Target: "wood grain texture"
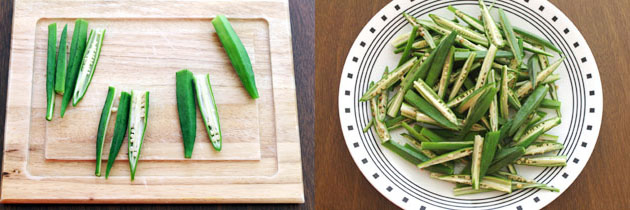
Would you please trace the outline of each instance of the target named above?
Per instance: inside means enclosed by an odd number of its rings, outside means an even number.
[[[282,203],[304,203],[301,162],[288,4],[286,0],[207,2],[175,1],[157,3],[152,1],[111,1],[86,3],[82,1],[15,1],[7,106],[5,125],[3,170],[1,199],[6,203]],[[70,108],[65,119],[56,118],[51,122],[43,121],[41,100],[44,54],[45,33],[44,26],[50,22],[67,23],[78,17],[88,19],[91,28],[102,27],[108,30],[95,76],[84,100],[76,107]],[[88,139],[95,134],[89,129],[97,125],[89,122],[98,118],[104,91],[109,84],[127,90],[151,90],[151,106],[143,156],[134,183],[128,180],[128,171],[123,158],[114,167],[109,180],[92,176],[94,165],[89,156],[94,144]],[[211,73],[224,133],[224,147],[234,147],[218,153],[210,151],[204,129],[198,129],[198,156],[184,161],[177,157],[177,153],[182,154],[174,90],[174,73],[181,68],[188,68],[196,73]],[[248,98],[231,66],[210,25],[212,14],[226,14],[241,37],[252,58],[261,98],[256,101]],[[79,150],[73,154],[67,150]]]
[[[630,117],[630,112],[627,108],[630,104],[630,73],[627,63],[630,58],[627,48],[630,42],[626,35],[630,28],[630,2],[610,0],[595,1],[585,0],[550,0],[575,23],[588,42],[597,61],[602,80],[604,93],[604,108],[602,129],[594,152],[584,170],[567,191],[549,205],[545,209],[627,209],[630,204],[630,189],[630,179],[626,174],[630,173],[630,163],[627,159],[630,146],[627,142],[630,131],[630,125],[626,122]],[[355,165],[347,150],[339,124],[338,107],[338,86],[345,59],[354,40],[364,25],[384,6],[391,1],[385,0],[376,0],[367,2],[362,0],[349,0],[345,1],[316,1],[316,8],[316,69],[316,137],[317,141],[316,202],[320,209],[391,209],[396,207],[373,188],[367,181]]]

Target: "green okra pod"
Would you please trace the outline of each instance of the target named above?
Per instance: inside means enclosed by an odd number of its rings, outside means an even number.
[[[519,128],[525,121],[530,114],[534,112],[547,94],[549,88],[546,86],[539,86],[527,99],[521,108],[516,114],[512,121],[513,121],[508,133],[510,136],[514,135]]]
[[[481,166],[482,156],[484,145],[483,147],[484,142],[484,138],[478,135],[476,135],[474,139],[474,143],[472,156],[471,171],[471,184],[473,187],[473,189],[479,189],[480,185],[481,173]]]
[[[184,158],[191,158],[194,146],[196,135],[196,108],[194,88],[194,76],[192,72],[186,69],[176,72],[176,93],[180,126],[184,145]]]
[[[386,91],[388,89],[402,78],[414,65],[418,59],[413,56],[411,59],[401,66],[388,73],[387,77],[380,80],[373,86],[366,91],[359,101],[363,101],[361,102],[367,101],[372,98],[377,97],[382,91]]]
[[[417,165],[418,168],[425,168],[434,165],[446,162],[464,157],[469,155],[473,153],[473,148],[471,147],[467,147],[469,148],[466,148],[451,152],[444,154],[441,155],[424,162]]]
[[[543,167],[553,167],[566,166],[567,158],[566,156],[542,156],[540,157],[523,157],[515,161],[514,163],[520,165],[536,166]]]
[[[55,87],[55,81],[56,59],[56,35],[57,37],[56,23],[53,23],[48,26],[48,37],[47,60],[46,86],[47,96],[47,103],[46,120],[51,121],[53,117],[55,100],[55,95],[54,91]]]
[[[222,145],[222,137],[218,111],[214,97],[213,91],[211,86],[209,73],[208,75],[196,75],[194,80],[195,86],[195,91],[197,96],[197,100],[201,115],[205,125],[206,130],[213,147],[217,151],[221,151]]]
[[[512,189],[514,190],[531,188],[535,188],[547,190],[554,192],[559,192],[559,189],[552,187],[550,187],[544,184],[538,183],[525,183],[513,181],[512,184]]]
[[[447,105],[437,95],[428,85],[421,80],[414,81],[414,88],[421,94],[423,98],[427,101],[435,108],[439,111],[441,115],[445,117],[450,123],[457,125],[459,124],[457,117]]]
[[[96,67],[100,56],[101,49],[103,42],[105,34],[105,29],[93,29],[90,33],[86,49],[84,54],[78,74],[72,98],[73,100],[73,106],[76,106],[82,99],[87,91],[95,72]]]
[[[489,40],[492,44],[490,45],[495,45],[496,47],[501,48],[505,45],[505,43],[501,34],[494,20],[491,15],[489,10],[486,6],[483,0],[479,0],[479,5],[481,9],[482,19],[486,35],[487,35]]]
[[[413,26],[413,28],[410,36],[405,47],[402,55],[397,66],[398,67],[399,67],[404,64],[408,59],[409,61],[411,51],[418,29],[419,26]]]
[[[66,109],[72,98],[77,80],[78,75],[84,53],[86,48],[87,34],[88,22],[82,19],[76,19],[71,44],[67,70],[66,74],[65,89],[64,94],[62,98],[61,109],[60,114],[62,118],[65,114]]]
[[[431,63],[425,78],[423,74],[419,78],[424,80],[431,88],[438,82],[438,78],[445,64],[448,59],[449,53],[453,44],[458,33],[457,32],[453,32],[443,39],[438,46],[435,51],[431,53],[433,55]]]
[[[499,171],[501,169],[506,166],[510,164],[524,155],[525,151],[526,150],[522,147],[513,147],[509,148],[504,148],[498,152],[495,156],[494,160],[491,165],[487,170],[486,173],[488,174],[492,174]]]
[[[521,64],[523,59],[522,56],[521,49],[519,45],[519,43],[514,33],[514,31],[510,21],[502,8],[499,8],[499,15],[504,34],[506,35],[507,42],[514,55],[514,57],[516,60],[516,65],[520,65]]]
[[[474,142],[470,141],[462,141],[460,142],[422,142],[422,149],[427,150],[441,150],[452,151],[473,146]]]
[[[218,15],[211,21],[221,42],[237,74],[251,98],[256,99],[259,97],[258,91],[256,85],[255,76],[249,56],[244,46],[228,20],[224,15]]]
[[[561,106],[561,102],[556,100],[548,99],[543,99],[543,100],[540,105],[541,108],[555,109],[559,109]]]
[[[486,135],[484,139],[482,152],[481,156],[480,171],[480,177],[484,177],[487,173],[486,173],[492,162],[493,162],[497,147],[499,142],[500,132],[498,131],[493,131],[495,132],[490,132],[486,133]]]
[[[564,148],[564,145],[560,143],[556,142],[546,142],[544,143],[536,143],[529,145],[525,150],[525,154],[523,155],[537,155],[555,151],[560,150]]]
[[[489,51],[466,51],[464,52],[455,52],[454,57],[455,61],[462,61],[468,59],[468,58],[471,53],[475,53],[476,55],[472,58],[476,60],[485,58],[488,52]],[[498,50],[495,55],[495,59],[500,58],[506,58],[510,59],[514,57],[513,53],[509,51]]]
[[[486,114],[490,107],[490,105],[496,96],[497,89],[494,86],[494,84],[489,84],[490,88],[485,91],[480,97],[477,103],[473,106],[469,112],[462,129],[462,133],[465,133],[471,130],[472,125],[476,123]]]
[[[448,81],[452,72],[453,67],[454,63],[454,59],[453,58],[455,50],[455,47],[452,46],[448,54],[443,66],[442,71],[438,85],[438,92],[437,90],[438,97],[444,100],[447,92],[448,86]]]
[[[128,157],[130,165],[131,178],[132,182],[134,180],[138,162],[147,126],[149,113],[149,92],[137,92],[131,91],[131,99],[129,116],[129,120],[128,127],[129,125],[128,140]]]
[[[471,29],[458,24],[434,14],[429,14],[429,17],[438,25],[445,28],[458,33],[464,38],[475,43],[483,45],[487,45],[488,44],[488,40],[484,35],[477,32]]]
[[[533,142],[540,136],[544,133],[548,131],[561,123],[561,119],[559,117],[556,117],[549,119],[539,123],[526,131],[524,135],[518,139],[519,140],[513,143],[513,144],[518,146],[527,147]]]
[[[407,144],[403,146],[399,144],[394,141],[386,141],[382,145],[411,163],[415,165],[421,164],[423,162],[430,159],[419,151],[414,148],[414,147]],[[453,174],[453,168],[449,168],[443,165],[435,165],[425,168],[425,169],[431,172],[441,173],[446,174]]]
[[[104,140],[107,132],[113,105],[114,105],[114,101],[116,94],[116,88],[110,86],[108,89],[108,93],[103,107],[101,115],[97,133],[96,146],[96,164],[95,175],[100,177],[101,173],[101,164],[103,148],[104,144]]]
[[[60,39],[59,46],[59,50],[57,58],[56,68],[55,85],[55,92],[61,95],[64,95],[66,78],[67,66],[67,46],[66,48],[67,40],[67,25],[66,23],[62,32]]]
[[[122,91],[120,95],[119,104],[117,110],[115,125],[108,158],[106,172],[105,177],[108,178],[109,174],[122,145],[125,135],[126,135],[129,121],[129,113],[130,109],[131,95],[127,92]]]

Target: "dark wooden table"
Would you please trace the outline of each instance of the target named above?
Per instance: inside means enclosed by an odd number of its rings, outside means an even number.
[[[558,7],[575,23],[588,42],[596,58],[603,83],[604,99],[603,123],[597,145],[585,169],[567,191],[549,205],[546,209],[630,209],[630,164],[628,160],[630,149],[630,111],[626,109],[630,103],[630,76],[628,48],[630,41],[627,35],[630,30],[630,16],[625,12],[630,12],[630,1],[608,0],[550,0]],[[339,81],[345,59],[354,40],[362,28],[389,0],[361,0],[323,1],[316,1],[316,59],[317,65],[316,78],[316,137],[317,141],[316,182],[316,202],[319,209],[390,209],[396,207],[369,184],[353,162],[345,144],[339,123],[337,103]]]
[[[294,64],[297,93],[302,161],[305,196],[305,204],[269,205],[55,205],[51,206],[41,205],[0,205],[0,209],[90,209],[94,208],[101,209],[194,209],[314,209],[314,152],[315,146],[314,137],[314,105],[313,101],[314,95],[314,27],[315,23],[314,16],[314,0],[289,0],[293,40]],[[0,130],[0,151],[3,151],[4,129],[6,104],[8,71],[10,52],[10,46],[13,10],[13,0],[0,0]]]

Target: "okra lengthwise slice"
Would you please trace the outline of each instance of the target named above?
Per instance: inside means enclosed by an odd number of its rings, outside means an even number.
[[[105,29],[93,29],[90,33],[87,45],[79,71],[76,84],[74,89],[73,98],[73,106],[75,106],[79,103],[86,93],[95,72],[96,66],[98,62],[105,33]]]
[[[194,146],[196,135],[196,110],[194,88],[194,76],[192,72],[186,69],[180,71],[176,73],[176,93],[178,109],[179,120],[183,139],[184,147],[184,154],[185,158],[191,158]]]
[[[104,140],[107,132],[111,114],[114,103],[114,101],[116,94],[116,88],[109,86],[108,93],[102,111],[98,129],[97,133],[96,150],[96,164],[95,175],[100,177],[101,173],[101,163]]]
[[[220,151],[222,147],[222,137],[220,124],[218,112],[214,98],[209,75],[195,75],[195,85],[197,100],[199,107],[205,126],[207,132],[212,145],[216,151]]]
[[[121,92],[118,106],[117,111],[113,137],[112,138],[107,164],[106,173],[105,178],[108,178],[111,169],[113,165],[121,147],[125,136],[127,132],[131,99],[131,95],[127,92]]]
[[[60,39],[59,46],[59,50],[57,58],[56,68],[55,85],[55,92],[64,96],[67,65],[67,51],[66,47],[67,39],[67,25],[66,23],[62,32]]]
[[[54,87],[55,85],[56,56],[56,23],[53,23],[48,26],[48,38],[47,61],[46,85],[47,97],[47,103],[46,120],[51,121],[53,116],[55,99]]]
[[[255,77],[249,56],[244,46],[229,22],[227,18],[223,15],[217,15],[212,22],[212,23],[221,42],[236,72],[248,93],[253,99],[257,99],[259,96],[256,85]]]
[[[75,25],[72,38],[67,70],[66,74],[65,89],[64,94],[62,99],[60,115],[63,118],[67,107],[73,95],[79,71],[86,46],[87,34],[88,22],[82,19],[75,20]]]
[[[131,103],[129,117],[128,151],[128,155],[130,166],[131,176],[131,180],[135,180],[134,179],[141,148],[145,134],[146,129],[148,120],[149,106],[149,92],[137,92],[131,91]]]

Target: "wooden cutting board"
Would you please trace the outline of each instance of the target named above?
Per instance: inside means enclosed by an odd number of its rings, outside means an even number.
[[[70,0],[66,1],[15,0],[11,56],[9,75],[4,153],[0,199],[5,203],[304,203],[289,12],[287,0],[190,1],[178,0],[154,1],[129,1],[119,0],[97,1]],[[54,119],[49,122],[45,120],[46,98],[46,81],[47,25],[56,21],[59,34],[68,23],[68,48],[76,18],[83,18],[89,21],[89,28],[103,28],[107,30],[99,62],[86,96],[76,107],[69,107],[64,118],[59,118],[61,96],[57,96]],[[130,182],[126,146],[123,146],[110,175],[109,179],[94,176],[96,131],[108,86],[114,86],[121,90],[150,90],[150,106],[147,131],[135,180]],[[177,112],[175,93],[175,72],[186,68],[197,74],[210,74],[222,125],[223,150],[217,153],[212,149],[199,114],[195,147],[192,159],[183,159],[183,146]],[[242,40],[251,58],[260,95],[260,99],[254,100],[249,97],[233,69],[212,27],[211,19],[219,14],[225,14]],[[104,149],[104,172],[115,119],[113,114]]]

